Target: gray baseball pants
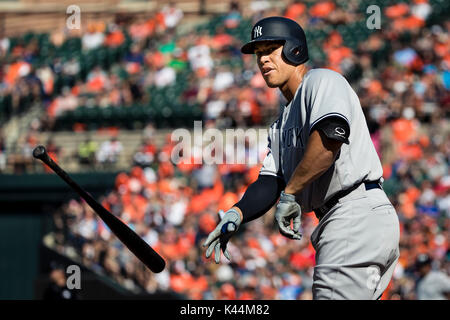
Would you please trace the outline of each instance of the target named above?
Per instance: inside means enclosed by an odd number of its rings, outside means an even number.
[[[359,188],[342,198],[320,221],[311,236],[311,242],[316,251],[316,265],[314,269],[313,284],[313,299],[317,300],[332,299],[371,300],[379,299],[388,285],[399,257],[399,221],[395,210],[384,191],[380,189],[373,189],[366,191],[363,183]]]

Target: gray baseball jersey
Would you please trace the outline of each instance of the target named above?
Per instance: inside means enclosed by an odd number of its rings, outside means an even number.
[[[450,294],[450,278],[444,273],[440,271],[430,271],[424,278],[420,280],[417,286],[417,295],[419,300],[447,300],[446,294]]]
[[[372,181],[379,180],[382,176],[382,167],[371,138],[358,97],[345,78],[338,73],[328,69],[313,69],[306,73],[291,102],[285,106],[280,116],[270,127],[268,136],[269,144],[269,152],[263,162],[260,174],[278,176],[284,179],[287,183],[304,155],[311,130],[316,123],[328,117],[337,116],[345,120],[350,127],[349,144],[343,144],[335,162],[325,173],[305,188],[296,197],[304,212],[308,212],[323,205],[328,199],[341,190],[347,189],[359,182],[366,180]],[[345,134],[344,129],[339,127],[335,129],[337,134]]]

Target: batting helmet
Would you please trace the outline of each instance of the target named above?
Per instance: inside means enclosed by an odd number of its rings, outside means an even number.
[[[420,254],[416,259],[415,266],[418,270],[419,269],[424,266],[427,266],[432,264],[432,260],[430,256],[426,254]]]
[[[284,17],[272,16],[274,17],[269,17],[259,20],[253,27],[251,35],[251,40],[241,48],[241,52],[245,54],[254,54],[254,47],[257,42],[268,41],[284,41],[283,54],[288,61],[296,65],[304,63],[309,59],[305,33],[299,24],[292,20]]]

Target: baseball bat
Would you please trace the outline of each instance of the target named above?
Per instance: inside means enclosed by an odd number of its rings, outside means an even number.
[[[101,205],[75,182],[72,179],[57,163],[50,158],[44,146],[39,145],[33,151],[34,158],[39,159],[48,166],[60,177],[75,191],[80,195],[105,223],[110,229],[134,255],[152,271],[159,274],[165,267],[165,260],[138,235],[111,213]]]

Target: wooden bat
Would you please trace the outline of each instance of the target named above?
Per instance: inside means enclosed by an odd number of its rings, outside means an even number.
[[[71,178],[57,163],[50,158],[44,146],[40,145],[33,150],[33,155],[35,158],[40,160],[48,166],[60,177],[75,191],[80,195],[105,223],[129,250],[153,272],[158,273],[162,271],[165,267],[165,260],[138,235],[126,225],[101,205],[75,182]]]

